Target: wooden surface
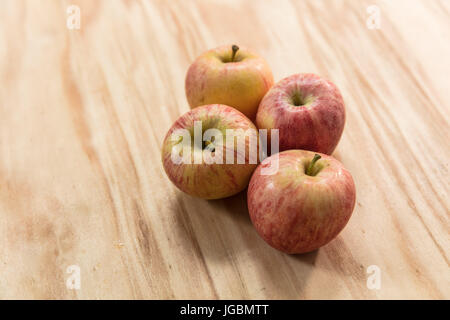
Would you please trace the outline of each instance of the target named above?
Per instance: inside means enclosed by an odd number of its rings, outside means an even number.
[[[256,1],[86,1],[0,1],[0,298],[278,298],[450,298],[449,247],[449,207],[450,1]],[[233,42],[250,47],[268,60],[276,80],[294,73],[311,72],[326,76],[338,85],[347,104],[347,121],[345,131],[334,155],[352,172],[357,188],[357,205],[349,224],[335,241],[315,252],[293,257],[276,251],[260,240],[249,220],[244,193],[221,201],[201,201],[179,193],[164,174],[160,161],[161,140],[174,120],[189,109],[184,94],[184,76],[191,61],[206,49]],[[81,29],[66,29],[66,8],[73,3],[81,8]],[[82,288],[76,291],[66,287],[68,265],[80,266]],[[367,288],[368,266],[377,265],[382,273],[380,290]],[[367,28],[367,7],[373,3],[380,8],[380,29]]]

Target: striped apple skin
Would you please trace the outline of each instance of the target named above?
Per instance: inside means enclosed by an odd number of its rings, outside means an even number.
[[[258,164],[249,162],[249,139],[242,140],[245,144],[245,163],[241,164],[237,163],[238,150],[236,141],[236,148],[232,150],[234,157],[234,164],[226,164],[226,158],[224,158],[223,164],[208,164],[204,163],[200,164],[191,163],[187,164],[176,164],[172,161],[171,156],[172,149],[175,143],[171,141],[171,137],[172,133],[179,129],[194,129],[194,121],[203,121],[201,122],[209,128],[204,127],[204,129],[214,128],[222,131],[225,137],[227,129],[257,130],[255,126],[245,115],[233,108],[225,105],[215,104],[202,106],[193,109],[179,117],[168,131],[163,142],[161,158],[164,170],[173,184],[182,191],[192,196],[207,199],[217,199],[229,197],[245,189],[248,185],[251,175]],[[215,147],[222,149],[222,153],[225,157],[227,151],[225,139],[224,145]],[[203,150],[193,147],[192,152],[201,152]]]
[[[281,251],[292,254],[310,252],[328,243],[338,235],[348,222],[354,209],[356,194],[353,178],[340,162],[331,156],[320,154],[322,158],[316,163],[324,167],[316,176],[309,176],[305,174],[305,169],[316,153],[302,150],[289,150],[270,157],[264,160],[255,171],[250,181],[247,197],[248,207],[251,220],[259,235],[271,246]],[[262,169],[269,164],[271,160],[278,161],[278,171],[272,175],[262,175]]]
[[[235,108],[243,113],[252,120],[254,120],[259,105],[263,97],[273,84],[273,77],[272,72],[267,62],[263,58],[246,48],[241,46],[236,56],[239,61],[232,63],[224,63],[221,59],[229,59],[231,54],[231,45],[225,45],[205,52],[194,61],[188,70],[185,81],[185,90],[187,99],[191,109],[201,105],[214,104],[224,104]]]
[[[261,102],[257,113],[256,120],[257,127],[261,129],[279,129],[279,150],[301,149],[330,154],[334,151],[341,137],[345,123],[345,108],[343,98],[337,87],[330,81],[313,74],[295,74],[284,79],[274,85],[267,93]],[[293,105],[293,96],[298,93],[304,98],[308,97],[313,100],[308,105],[298,106]]]

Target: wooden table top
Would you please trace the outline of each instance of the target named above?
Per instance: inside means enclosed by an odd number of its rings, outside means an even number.
[[[0,10],[0,298],[86,299],[109,298],[190,298],[283,299],[450,298],[449,227],[450,1],[255,1],[118,1],[2,1]],[[328,78],[338,85],[346,102],[347,120],[342,139],[334,154],[352,174],[357,187],[357,205],[348,225],[335,241],[312,253],[294,256],[277,252],[260,239],[249,220],[244,193],[225,200],[209,201],[194,199],[178,191],[166,177],[159,158],[165,132],[180,115],[189,110],[184,91],[184,78],[189,65],[204,50],[232,42],[252,48],[268,60],[276,81],[296,72],[313,72]],[[66,20],[76,18],[70,4],[77,5],[81,13],[80,30]]]

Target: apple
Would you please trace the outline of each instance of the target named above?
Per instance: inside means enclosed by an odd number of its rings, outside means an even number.
[[[191,108],[208,104],[224,104],[235,108],[243,113],[252,120],[254,120],[260,101],[273,84],[273,76],[270,68],[265,60],[261,57],[249,50],[235,45],[226,45],[207,51],[197,58],[188,70],[185,82],[186,97]]]
[[[351,175],[340,162],[331,156],[302,150],[288,150],[268,157],[256,169],[250,181],[247,197],[248,207],[251,220],[259,235],[271,246],[281,251],[292,254],[310,252],[326,244],[336,237],[345,226],[351,216],[355,203],[355,186]],[[269,164],[273,166],[274,161],[278,170],[271,175],[262,175],[262,170]]]
[[[257,153],[258,147],[257,130],[255,126],[244,114],[229,106],[214,104],[199,107],[191,110],[178,118],[169,130],[165,137],[162,148],[162,162],[165,172],[174,185],[184,192],[192,196],[207,199],[217,199],[231,196],[241,191],[247,187],[250,178],[257,165],[258,157]]]
[[[283,79],[271,88],[260,103],[256,118],[257,127],[261,129],[279,129],[279,150],[302,149],[328,154],[332,153],[339,141],[343,131],[345,122],[345,109],[343,99],[338,89],[333,83],[314,74],[295,74]]]

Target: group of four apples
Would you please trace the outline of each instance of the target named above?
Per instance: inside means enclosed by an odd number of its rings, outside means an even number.
[[[177,120],[168,131],[162,147],[162,160],[167,176],[182,191],[193,196],[206,199],[225,198],[242,191],[248,186],[247,200],[250,217],[259,235],[271,246],[286,253],[302,253],[314,250],[330,242],[347,224],[355,205],[355,186],[351,175],[340,162],[331,156],[342,134],[345,122],[345,109],[342,97],[338,89],[332,82],[313,74],[294,74],[273,85],[273,75],[266,61],[252,51],[233,45],[220,47],[205,52],[190,66],[186,78],[185,86],[187,99],[192,109]],[[251,158],[251,144],[248,136],[227,143],[227,132],[231,129],[241,133],[264,128],[268,133],[267,142],[278,142],[279,153],[273,149],[270,158],[257,157],[261,164]],[[241,155],[241,161],[174,161],[174,154],[181,157],[186,150],[182,145],[180,136],[175,134],[181,130],[200,135],[200,144],[190,136],[188,141],[189,159],[193,156],[202,159],[207,155],[224,156],[231,151],[235,159]],[[221,134],[221,140],[205,133],[211,128]],[[239,143],[244,144],[245,155],[240,154]]]

